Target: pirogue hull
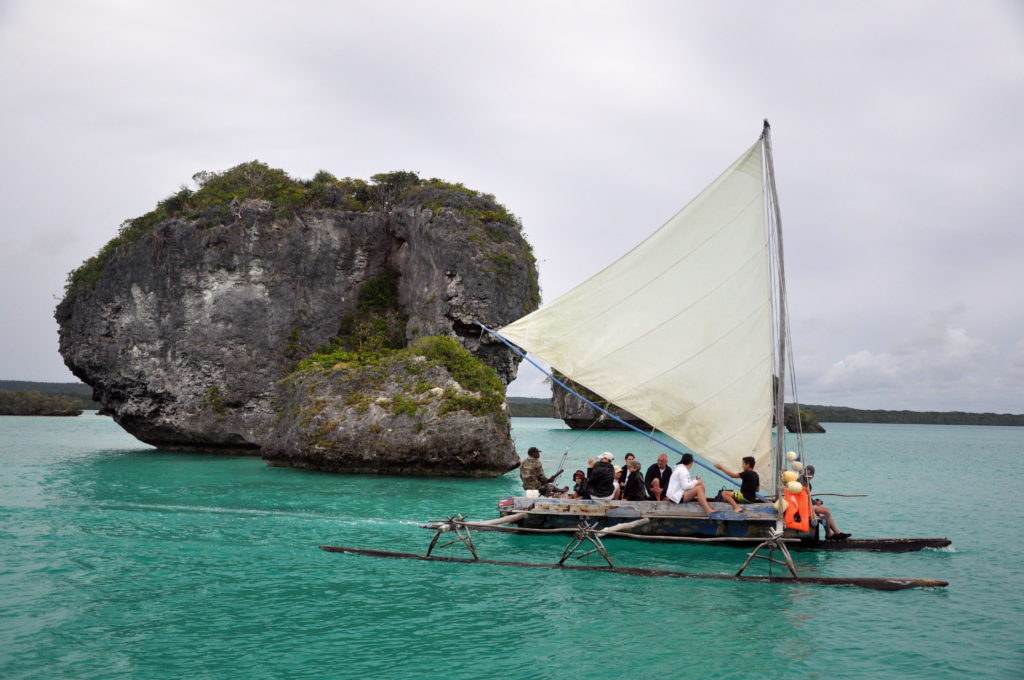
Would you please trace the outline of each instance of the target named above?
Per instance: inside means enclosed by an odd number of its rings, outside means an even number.
[[[709,503],[715,511],[709,517],[696,502],[678,504],[648,501],[605,501],[515,497],[509,496],[499,500],[499,514],[503,517],[517,517],[513,522],[502,525],[475,526],[469,522],[470,528],[518,533],[572,533],[583,519],[600,530],[644,518],[648,521],[626,531],[608,535],[637,540],[670,541],[740,547],[755,546],[767,538],[776,525],[777,513],[769,503],[746,504],[742,513],[734,512],[727,503]],[[818,540],[818,526],[812,522],[810,531],[802,532],[787,528],[784,533],[788,548],[796,550],[854,550],[888,552],[907,552],[948,546],[951,542],[945,538],[901,538],[851,539],[844,541]]]

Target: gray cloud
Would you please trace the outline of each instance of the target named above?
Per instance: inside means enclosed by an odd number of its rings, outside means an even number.
[[[795,347],[802,400],[874,407],[1024,411],[1024,298],[1020,266],[1024,236],[1015,206],[1024,153],[1019,121],[1024,110],[1024,17],[1013,2],[676,3],[668,2],[297,2],[109,2],[7,3],[0,12],[0,82],[7,104],[0,112],[0,227],[3,231],[0,377],[69,380],[56,353],[56,328],[50,316],[66,273],[110,239],[121,221],[146,211],[201,169],[218,170],[255,157],[307,178],[321,168],[356,177],[404,167],[494,193],[521,217],[538,254],[545,297],[550,300],[612,261],[666,220],[741,152],[758,134],[762,116],[772,119],[784,219]],[[546,389],[526,366],[511,393],[543,394]]]

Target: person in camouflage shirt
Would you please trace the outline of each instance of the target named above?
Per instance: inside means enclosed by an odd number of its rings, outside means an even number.
[[[539,459],[541,451],[535,447],[530,447],[526,457],[519,468],[524,490],[537,490],[539,495],[549,497],[559,495],[567,491],[569,487],[561,488],[556,487],[551,484],[561,471],[550,477],[545,476],[542,463]]]

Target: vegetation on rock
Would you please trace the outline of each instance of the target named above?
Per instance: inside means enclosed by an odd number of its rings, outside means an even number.
[[[322,169],[310,180],[293,179],[284,171],[255,160],[221,172],[198,172],[193,177],[197,190],[185,186],[158,203],[154,210],[123,222],[116,236],[67,277],[66,294],[91,287],[101,278],[107,264],[120,249],[128,249],[162,222],[173,219],[189,220],[197,229],[243,220],[247,201],[265,201],[272,207],[275,218],[284,219],[305,211],[324,209],[365,212],[390,210],[394,208],[426,208],[437,214],[448,208],[466,218],[474,231],[466,238],[479,243],[498,247],[490,256],[496,267],[525,266],[531,271],[531,301],[539,305],[540,293],[532,247],[522,237],[521,222],[491,195],[472,190],[459,183],[451,183],[435,178],[421,179],[416,172],[402,171],[374,174],[368,181],[346,177],[341,179]],[[500,247],[507,243],[525,244],[526,262],[519,262],[521,255]]]
[[[446,388],[439,397],[443,401],[439,412],[446,413],[461,410],[477,415],[502,415],[504,400],[504,385],[494,370],[475,357],[455,339],[447,336],[428,336],[419,339],[408,347],[395,350],[347,350],[340,346],[312,354],[301,362],[296,371],[284,380],[295,381],[317,375],[326,376],[335,375],[338,381],[345,384],[347,395],[345,401],[347,405],[365,408],[371,400],[367,393],[379,390],[390,376],[405,374],[416,379],[427,367],[442,367],[459,384],[463,391]],[[412,395],[425,393],[434,385],[429,381],[413,380],[405,391]],[[408,412],[410,416],[416,411],[411,406],[414,400],[391,404],[393,413]]]

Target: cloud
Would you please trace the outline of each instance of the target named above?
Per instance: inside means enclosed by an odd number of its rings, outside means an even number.
[[[941,396],[950,409],[968,401],[1022,410],[1012,353],[1024,332],[1024,287],[1020,272],[1019,181],[1024,165],[1023,11],[1014,3],[900,2],[749,4],[741,13],[728,3],[604,2],[284,3],[254,0],[240,13],[234,3],[101,0],[66,1],[56,13],[45,2],[0,2],[0,86],[11,105],[0,109],[0,224],[6,248],[0,278],[0,307],[8,332],[0,360],[0,378],[71,379],[55,351],[52,296],[59,293],[67,272],[101,248],[124,219],[143,214],[199,170],[222,170],[255,157],[303,178],[323,169],[351,177],[407,168],[493,193],[521,218],[539,260],[544,297],[549,301],[616,259],[663,223],[754,141],[763,117],[771,118],[785,227],[791,314],[803,392],[826,386],[838,401],[867,406],[941,401],[922,386],[961,380]],[[528,391],[542,397],[549,389],[534,379]]]
[[[809,403],[827,403],[861,407],[921,410],[1000,410],[1017,400],[1024,391],[1024,370],[1014,379],[1001,371],[997,348],[972,335],[964,328],[949,324],[946,313],[936,312],[925,317],[908,339],[904,338],[879,351],[863,349],[844,356],[810,378],[803,391],[803,400]]]

